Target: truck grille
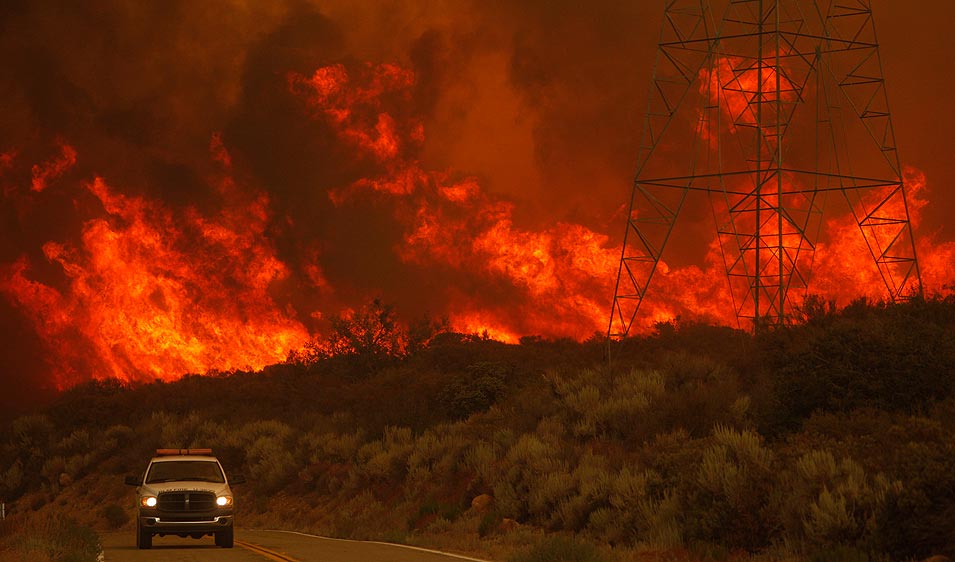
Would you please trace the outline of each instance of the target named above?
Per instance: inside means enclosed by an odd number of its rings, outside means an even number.
[[[212,522],[216,520],[215,515],[163,515],[160,520],[165,523],[172,522]]]
[[[158,510],[161,512],[184,513],[207,512],[212,511],[215,507],[215,494],[208,492],[168,492],[159,494],[158,499]]]

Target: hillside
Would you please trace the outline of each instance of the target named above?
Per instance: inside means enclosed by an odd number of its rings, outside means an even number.
[[[502,560],[522,550],[532,553],[546,535],[572,536],[571,544],[596,544],[595,559],[620,560],[810,560],[911,560],[938,554],[955,554],[955,298],[887,306],[860,301],[838,311],[814,302],[800,324],[755,335],[721,327],[675,323],[659,325],[654,334],[615,344],[611,365],[606,360],[606,342],[596,337],[584,343],[526,338],[518,345],[438,331],[399,354],[384,337],[329,353],[303,353],[262,371],[187,376],[176,382],[124,385],[114,381],[93,382],[68,390],[49,407],[5,424],[0,431],[0,495],[11,515],[2,527],[6,547],[24,552],[16,536],[38,518],[71,518],[92,529],[132,528],[132,490],[122,485],[123,475],[138,472],[156,447],[213,447],[230,472],[245,474],[249,483],[239,489],[239,525],[282,527],[342,537],[401,541],[467,551]]]

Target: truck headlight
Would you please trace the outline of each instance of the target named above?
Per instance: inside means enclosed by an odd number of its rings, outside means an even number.
[[[157,498],[154,496],[144,496],[140,498],[141,506],[146,507],[155,507],[158,502]]]
[[[216,499],[216,504],[221,507],[231,506],[233,502],[232,496],[218,496]]]

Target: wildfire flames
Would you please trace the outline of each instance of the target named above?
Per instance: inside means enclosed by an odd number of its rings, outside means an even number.
[[[227,204],[216,216],[204,216],[193,210],[178,216],[157,201],[122,195],[110,187],[102,177],[81,184],[102,205],[103,215],[85,221],[78,246],[50,241],[41,248],[47,260],[60,266],[66,284],[62,289],[31,279],[31,264],[23,257],[4,269],[0,289],[21,306],[50,347],[50,361],[61,387],[87,379],[90,371],[99,377],[130,378],[167,378],[225,368],[258,368],[284,359],[290,349],[303,345],[309,336],[302,325],[280,308],[269,296],[269,285],[287,275],[286,266],[278,260],[264,232],[268,217],[268,200],[263,194],[249,200],[236,193],[234,183],[226,176],[218,183]],[[75,161],[76,151],[64,144],[63,157],[34,167],[34,191],[40,178],[47,179]],[[220,150],[219,160],[229,162]]]
[[[333,243],[326,239],[297,239],[303,218],[275,201],[268,185],[249,172],[248,153],[233,150],[228,132],[209,131],[208,176],[201,178],[214,204],[173,204],[151,192],[126,186],[122,179],[83,168],[84,149],[64,136],[45,143],[45,157],[10,146],[0,157],[0,185],[8,214],[24,224],[43,205],[67,206],[78,221],[51,230],[39,247],[19,249],[19,256],[0,265],[0,293],[32,326],[43,345],[53,384],[62,389],[87,379],[113,377],[128,381],[169,380],[190,373],[261,368],[281,361],[327,329],[324,321],[380,296],[402,304],[390,287],[427,282],[418,290],[430,293],[407,316],[447,317],[453,330],[515,342],[523,335],[584,339],[607,329],[624,225],[613,222],[606,232],[573,220],[530,221],[522,216],[519,200],[488,190],[478,170],[430,169],[422,155],[430,142],[424,116],[416,114],[412,100],[420,78],[413,69],[398,64],[344,62],[270,77],[292,101],[304,129],[331,135],[329,161],[314,166],[342,166],[344,181],[314,188],[330,211],[315,222],[333,224],[336,216],[367,216],[368,224],[354,224],[356,236],[383,236],[388,266],[378,278],[353,282],[332,264]],[[644,327],[677,317],[736,324],[719,245],[714,233],[702,264],[676,267],[661,261],[640,317]],[[844,304],[859,296],[882,298],[886,291],[851,214],[827,217],[816,253],[811,291]],[[940,243],[928,234],[918,237],[918,255],[926,288],[935,293],[951,282],[955,243]],[[907,169],[909,212],[916,227],[930,191],[924,173]],[[626,197],[626,178],[621,179],[620,202]],[[381,257],[356,255],[355,264]],[[348,240],[350,232],[336,232],[336,241]]]
[[[404,229],[402,240],[394,250],[407,263],[434,270],[449,269],[483,276],[490,284],[506,286],[521,293],[519,301],[496,304],[477,295],[456,294],[444,312],[455,329],[468,333],[486,331],[495,338],[515,342],[522,335],[586,337],[602,329],[606,320],[606,301],[609,290],[609,274],[619,257],[619,248],[608,247],[608,237],[576,224],[559,223],[543,231],[527,231],[514,225],[513,204],[488,197],[474,177],[454,178],[452,173],[423,170],[418,162],[408,155],[424,141],[423,125],[417,121],[398,125],[393,117],[379,109],[379,95],[386,90],[406,90],[413,85],[413,75],[392,65],[365,66],[358,70],[363,79],[356,84],[342,65],[320,68],[310,77],[290,75],[289,85],[304,98],[316,117],[330,120],[342,140],[382,164],[382,175],[358,180],[343,191],[330,194],[337,205],[367,189],[386,196]]]
[[[320,318],[343,310],[297,310],[272,298],[269,288],[287,278],[290,266],[278,258],[268,231],[271,214],[268,196],[240,189],[230,175],[232,159],[218,134],[213,136],[210,157],[222,166],[222,177],[215,180],[222,202],[219,212],[206,215],[193,208],[177,213],[157,200],[123,194],[100,176],[63,189],[84,189],[100,203],[101,212],[84,220],[79,244],[49,241],[41,248],[46,259],[59,266],[61,286],[33,278],[31,261],[24,257],[4,267],[0,289],[24,311],[51,350],[50,362],[60,386],[67,386],[90,376],[140,380],[177,378],[183,374],[239,368],[257,369],[282,360],[312,337],[300,318]],[[370,158],[379,165],[380,175],[362,178],[328,196],[336,206],[371,193],[383,196],[404,232],[392,249],[401,261],[438,274],[450,270],[476,277],[475,288],[448,287],[449,300],[444,314],[454,330],[515,342],[522,334],[584,338],[604,328],[611,273],[620,251],[608,244],[608,237],[577,224],[561,223],[537,232],[515,226],[512,203],[490,197],[475,178],[446,171],[425,170],[411,155],[425,140],[422,122],[400,123],[380,106],[381,94],[400,94],[414,84],[413,72],[386,64],[361,66],[351,72],[341,65],[318,68],[311,76],[288,75],[289,89],[302,98],[309,118],[326,121],[357,158]],[[64,143],[58,156],[33,166],[32,192],[40,192],[83,156]],[[316,285],[327,285],[321,263],[299,264]],[[499,303],[481,296],[482,283],[513,295]],[[30,195],[14,190],[15,198],[27,202]]]

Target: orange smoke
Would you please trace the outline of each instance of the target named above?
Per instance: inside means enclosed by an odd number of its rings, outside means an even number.
[[[59,142],[60,154],[41,164],[37,164],[32,167],[32,177],[31,190],[38,192],[43,191],[49,182],[57,178],[70,168],[75,165],[77,156],[77,151],[71,146],[61,141]]]

